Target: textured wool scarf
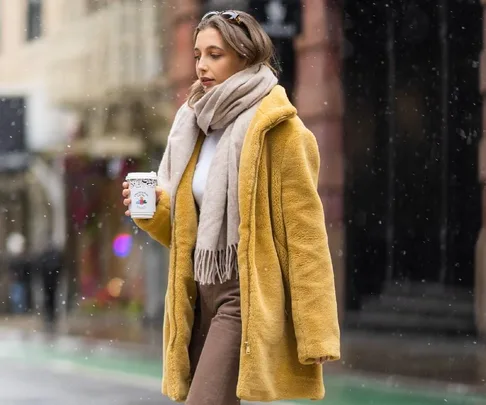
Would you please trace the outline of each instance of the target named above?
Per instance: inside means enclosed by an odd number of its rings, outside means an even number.
[[[171,214],[174,219],[175,197],[180,181],[194,150],[200,130],[208,137],[210,130],[224,130],[210,167],[200,212],[197,239],[194,257],[194,276],[196,281],[202,284],[215,284],[217,279],[221,283],[230,279],[238,272],[237,253],[239,238],[238,228],[240,221],[238,199],[238,176],[240,157],[243,142],[250,123],[256,112],[260,101],[267,95],[277,83],[277,79],[271,70],[266,65],[258,65],[246,69],[235,74],[221,84],[216,86],[207,93],[190,108],[186,103],[179,109],[169,135],[168,145],[159,168],[158,182],[162,189],[171,195]]]

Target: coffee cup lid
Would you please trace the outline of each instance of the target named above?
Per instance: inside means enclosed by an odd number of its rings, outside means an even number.
[[[149,172],[132,172],[127,174],[126,179],[126,180],[145,179],[157,179],[157,174],[153,171]]]

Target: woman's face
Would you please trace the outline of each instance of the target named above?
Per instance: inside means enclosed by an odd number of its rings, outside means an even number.
[[[244,69],[246,60],[242,58],[225,42],[217,29],[213,28],[206,28],[198,33],[195,44],[194,53],[196,64],[196,71],[198,78],[201,82],[206,92],[216,85],[220,84],[234,74]]]

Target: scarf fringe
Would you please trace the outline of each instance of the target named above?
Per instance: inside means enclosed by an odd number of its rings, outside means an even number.
[[[237,253],[238,245],[234,244],[226,247],[226,250],[212,251],[210,250],[196,249],[195,254],[194,275],[195,281],[199,282],[201,285],[216,284],[217,278],[220,283],[231,280],[234,274],[238,275],[238,268]]]

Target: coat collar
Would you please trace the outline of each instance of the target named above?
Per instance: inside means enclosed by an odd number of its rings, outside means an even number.
[[[249,128],[248,133],[252,133],[254,131],[264,133],[276,126],[280,123],[296,116],[297,112],[296,108],[290,102],[283,87],[277,84],[266,97],[262,101]]]

